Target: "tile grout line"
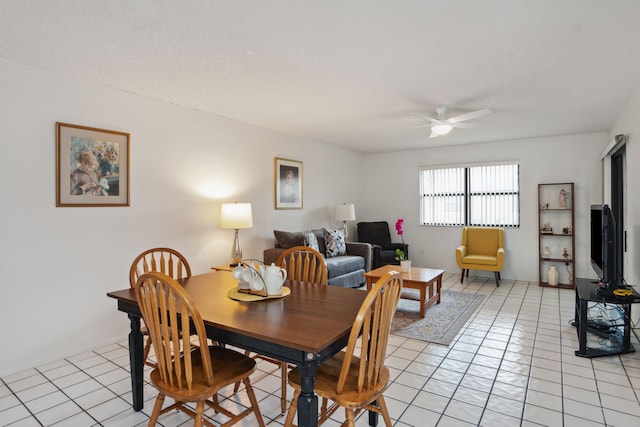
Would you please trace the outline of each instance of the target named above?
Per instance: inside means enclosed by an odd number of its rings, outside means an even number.
[[[115,397],[107,401],[118,399],[122,400],[129,404],[123,397],[112,390],[108,385],[103,383],[93,376],[88,373],[82,368],[67,358],[64,360],[85,374],[98,383],[104,388],[108,390],[115,395]],[[93,353],[108,362],[115,366],[116,368],[108,372],[114,371],[117,369],[123,369],[130,374],[130,370],[128,370],[122,366],[117,364],[117,363],[94,350]],[[102,426],[103,424],[94,417],[86,410],[79,405],[78,405],[82,410],[84,412],[95,421],[98,425]],[[122,414],[121,413],[110,415],[105,421],[113,417]],[[105,403],[108,402],[106,401],[87,409],[90,409]],[[125,348],[118,343],[115,344],[119,347],[122,348]],[[72,399],[74,402],[75,404],[75,399]],[[65,391],[61,390],[63,393]]]
[[[5,382],[4,379],[0,378],[0,380],[7,388],[18,401],[20,405],[26,409],[31,416],[31,417],[36,419],[36,420],[40,425],[44,427],[42,423],[37,419],[35,414],[31,411],[24,401],[16,394],[9,384],[9,383]],[[11,424],[22,420],[27,418],[26,417],[15,421]],[[2,413],[1,411],[0,414]]]

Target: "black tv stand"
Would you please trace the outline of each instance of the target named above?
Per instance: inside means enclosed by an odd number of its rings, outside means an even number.
[[[631,304],[640,303],[640,295],[631,287],[623,287],[631,291],[631,296],[619,297],[613,294],[614,290],[622,287],[601,287],[600,282],[582,278],[576,278],[576,297],[574,326],[576,326],[579,342],[579,348],[574,354],[583,357],[596,357],[634,352],[635,350],[630,342],[630,334]]]

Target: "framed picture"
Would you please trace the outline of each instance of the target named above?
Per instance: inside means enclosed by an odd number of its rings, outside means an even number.
[[[127,133],[62,123],[57,122],[56,130],[56,207],[91,207],[114,206],[129,206],[130,135]]]
[[[302,162],[288,159],[279,158],[275,158],[275,209],[302,209],[303,205],[303,166]]]

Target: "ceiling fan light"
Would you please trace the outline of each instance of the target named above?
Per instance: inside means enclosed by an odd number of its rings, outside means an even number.
[[[450,124],[442,123],[443,124],[438,124],[431,127],[432,132],[436,134],[437,135],[443,135],[447,134],[452,130],[452,126]]]

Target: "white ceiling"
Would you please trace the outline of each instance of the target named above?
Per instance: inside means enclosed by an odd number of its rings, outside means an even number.
[[[640,1],[634,0],[275,0],[135,0],[0,0],[0,58],[72,75],[120,89],[308,139],[323,141],[368,153],[457,144],[607,131],[635,88],[640,84]],[[412,128],[424,123],[409,112],[434,114],[437,106],[448,106],[453,115],[487,107],[493,114],[475,120],[473,129],[455,129],[447,136],[430,139],[428,128]]]

